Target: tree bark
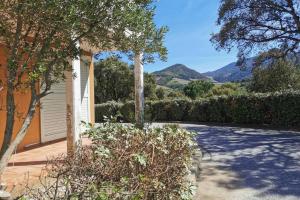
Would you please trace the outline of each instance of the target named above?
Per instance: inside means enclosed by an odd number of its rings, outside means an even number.
[[[7,165],[14,151],[24,138],[30,125],[35,113],[36,106],[38,102],[38,98],[33,94],[32,95],[29,108],[25,119],[21,128],[18,132],[15,139],[13,140],[1,158],[0,163],[0,181],[5,168]]]
[[[143,53],[138,53],[135,56],[134,61],[134,65],[135,85],[135,118],[136,124],[138,128],[143,128],[144,126],[144,72],[142,62]]]
[[[8,148],[12,138],[13,133],[14,121],[15,113],[15,109],[14,92],[14,88],[13,84],[9,79],[7,82],[8,86],[6,96],[6,108],[7,112],[6,117],[6,125],[5,129],[4,136],[0,153],[0,158],[1,160],[3,156]]]

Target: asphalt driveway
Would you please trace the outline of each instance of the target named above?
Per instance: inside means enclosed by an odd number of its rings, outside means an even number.
[[[204,152],[204,156],[202,164],[202,172],[196,195],[198,200],[300,200],[300,133],[295,132],[254,129],[195,125],[181,125],[189,130],[194,131],[198,133],[198,142]]]

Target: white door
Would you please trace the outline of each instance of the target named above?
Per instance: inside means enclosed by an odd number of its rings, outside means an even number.
[[[90,122],[89,111],[89,67],[87,63],[83,62],[81,64],[81,121],[87,122],[88,123]]]
[[[66,86],[65,82],[61,82],[52,86],[51,92],[53,92],[41,100],[41,139],[42,143],[43,143],[59,139],[66,138],[67,133],[66,116]]]

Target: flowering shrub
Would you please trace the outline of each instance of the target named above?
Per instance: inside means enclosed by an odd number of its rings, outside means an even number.
[[[48,179],[52,180],[45,184],[41,184],[47,187],[40,188],[27,192],[27,196],[31,199],[95,199],[100,200],[123,199],[137,200],[148,199],[191,199],[192,192],[191,187],[186,177],[189,172],[194,146],[194,134],[183,129],[173,126],[167,126],[160,128],[147,128],[143,130],[138,129],[130,125],[123,125],[115,123],[105,123],[97,127],[89,130],[85,133],[92,141],[92,145],[81,149],[72,156],[59,158],[51,162],[48,167]]]

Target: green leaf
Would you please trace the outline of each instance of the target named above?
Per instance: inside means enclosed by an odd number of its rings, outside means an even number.
[[[136,161],[141,165],[145,167],[146,167],[147,163],[147,157],[145,155],[141,154],[134,154],[133,156],[135,160]]]

